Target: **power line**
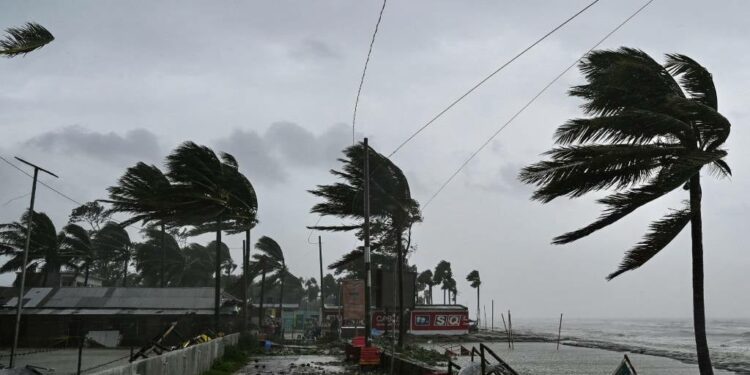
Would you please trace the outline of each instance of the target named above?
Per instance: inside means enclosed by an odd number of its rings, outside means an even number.
[[[648,6],[655,0],[649,0],[632,14],[608,33],[593,46],[559,74],[545,86],[495,132],[478,148],[463,163],[439,188],[426,202],[422,209],[426,208],[476,155],[480,152],[501,132],[509,125],[555,83],[590,53]]]
[[[375,27],[370,43],[369,48],[363,69],[356,97],[353,111],[352,124],[352,143],[355,144],[356,142],[355,137],[355,127],[358,105],[361,92],[363,86],[366,73],[367,69],[372,53],[373,47],[382,17],[386,4],[387,0],[383,0],[383,3],[379,13],[378,19],[376,23]]]
[[[63,193],[42,181],[37,181],[42,185],[46,187],[64,198],[78,205],[84,205],[80,202]],[[33,176],[5,158],[0,155],[0,159],[13,167],[29,177],[33,178]]]
[[[551,35],[563,27],[571,21],[594,5],[599,2],[599,0],[595,0],[554,28],[520,52],[484,78],[459,97],[452,102],[446,107],[412,134],[404,141],[392,152],[388,155],[389,159],[414,138],[448,111],[478,88],[485,83],[502,70]]]

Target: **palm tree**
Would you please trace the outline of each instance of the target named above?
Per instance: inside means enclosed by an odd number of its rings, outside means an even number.
[[[477,327],[479,327],[480,315],[480,288],[481,282],[479,273],[477,270],[473,270],[467,275],[466,279],[470,284],[471,288],[476,288],[477,292]]]
[[[29,212],[22,216],[20,221],[0,225],[0,255],[11,257],[0,269],[0,273],[22,270],[27,227],[23,223],[31,222],[31,240],[26,269],[33,272],[39,269],[42,273],[42,284],[47,286],[50,276],[59,275],[61,268],[66,267],[78,270],[79,262],[90,253],[90,242],[88,232],[77,224],[68,224],[58,233],[49,217],[43,213],[34,212],[29,222]]]
[[[183,258],[183,254],[177,241],[171,234],[162,232],[154,227],[147,227],[142,230],[144,241],[135,245],[135,252],[134,257],[136,270],[140,275],[142,284],[149,287],[158,286],[162,287],[171,286],[179,286],[178,280],[181,278],[178,276],[185,268],[187,262]],[[199,250],[207,251],[202,245]],[[207,282],[204,286],[209,286]]]
[[[14,57],[26,54],[42,47],[54,40],[54,36],[45,28],[38,24],[29,22],[22,27],[6,29],[7,36],[2,40],[0,40],[0,55],[7,57]]]
[[[397,268],[399,315],[403,319],[404,307],[403,284],[403,269],[405,265],[404,249],[409,249],[410,245],[404,243],[409,241],[411,225],[421,220],[418,202],[411,197],[408,181],[402,171],[386,157],[369,147],[366,151],[364,144],[362,143],[344,149],[345,159],[338,159],[344,164],[342,171],[332,170],[333,175],[345,181],[328,185],[318,185],[316,189],[309,192],[325,201],[314,205],[311,212],[326,216],[332,216],[349,219],[355,222],[351,225],[323,227],[311,227],[315,229],[333,231],[343,231],[360,230],[360,236],[364,218],[364,155],[369,155],[370,172],[369,177],[372,187],[370,191],[370,214],[376,222],[388,227],[388,231],[383,233],[383,247],[395,253],[397,257]],[[400,325],[398,345],[402,349],[406,325]]]
[[[89,267],[93,266],[94,270],[104,281],[106,285],[116,285],[118,280],[122,277],[122,286],[126,286],[127,275],[127,271],[132,255],[130,251],[131,247],[131,243],[128,232],[119,224],[114,222],[108,222],[93,234],[92,243],[92,252],[94,256],[93,261],[86,263],[85,272],[85,285],[88,285]]]
[[[221,243],[222,230],[245,230],[254,225],[257,209],[257,203],[254,190],[247,180],[238,170],[238,163],[232,155],[225,153],[218,155],[211,149],[188,141],[182,144],[167,157],[168,177],[173,183],[172,189],[174,193],[176,214],[172,220],[179,225],[191,225],[196,227],[191,234],[198,234],[216,231],[216,243]],[[214,326],[218,333],[220,325],[221,263],[220,247],[215,247],[215,297]]]
[[[110,212],[124,212],[133,215],[128,219],[122,222],[121,226],[127,226],[140,221],[144,225],[154,223],[160,226],[161,233],[158,247],[153,250],[158,249],[161,255],[159,262],[159,286],[166,287],[166,261],[168,249],[166,227],[167,222],[176,216],[176,204],[174,200],[174,191],[171,183],[167,177],[158,167],[139,162],[135,166],[128,168],[123,176],[118,181],[118,185],[108,188],[110,200],[101,200],[111,204]]]
[[[262,236],[258,241],[254,247],[260,252],[256,254],[255,253],[254,258],[259,261],[263,262],[263,267],[262,271],[264,276],[269,269],[280,282],[279,315],[280,320],[282,316],[284,292],[284,284],[285,280],[289,274],[289,272],[286,266],[283,251],[278,243],[270,237]]]
[[[435,283],[432,271],[428,269],[419,274],[417,278],[418,282],[424,285],[428,288],[428,298],[426,298],[426,304],[432,304],[432,290]]]
[[[448,280],[452,278],[451,264],[445,260],[441,260],[436,267],[435,270],[433,279],[434,285],[440,284],[443,291],[443,304],[446,304],[446,292],[448,289]]]
[[[713,373],[706,339],[703,282],[703,259],[700,170],[705,166],[718,176],[730,176],[730,168],[723,159],[728,154],[721,147],[728,137],[731,124],[717,110],[717,96],[711,73],[687,56],[675,54],[666,56],[666,63],[662,66],[641,50],[622,48],[615,51],[594,51],[579,65],[588,83],[571,88],[570,95],[585,99],[584,111],[593,117],[571,120],[557,129],[556,143],[560,145],[547,153],[550,159],[523,168],[520,177],[522,181],[539,186],[532,198],[546,203],[560,196],[579,197],[592,190],[615,189],[614,193],[598,201],[606,206],[603,215],[587,227],[554,238],[553,243],[562,244],[580,239],[619,220],[640,207],[681,187],[689,191],[689,201],[683,208],[673,211],[651,225],[643,240],[628,251],[619,268],[606,278],[611,279],[625,272],[640,267],[670,243],[687,224],[691,223],[694,322],[699,368],[702,375]]]

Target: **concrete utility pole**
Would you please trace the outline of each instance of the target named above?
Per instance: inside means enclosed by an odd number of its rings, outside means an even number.
[[[321,236],[318,236],[319,253],[320,275],[319,285],[320,299],[320,307],[319,326],[322,327],[324,319],[323,317],[324,313],[324,304],[323,281],[323,271],[322,248],[322,241]]]
[[[13,369],[15,354],[18,344],[21,316],[22,312],[23,298],[25,286],[26,273],[32,228],[37,179],[39,171],[44,172],[58,179],[58,176],[53,173],[38,166],[28,162],[18,157],[15,157],[17,160],[34,168],[32,188],[27,223],[27,235],[25,241],[25,245],[23,257],[23,262],[21,272],[21,279],[18,291],[18,295],[16,313],[13,344],[11,350],[9,363],[9,367]]]
[[[369,152],[368,139],[364,137],[364,171],[363,175],[364,179],[364,254],[365,282],[365,317],[365,346],[370,347],[371,327],[370,301],[371,275],[370,248],[370,189]]]

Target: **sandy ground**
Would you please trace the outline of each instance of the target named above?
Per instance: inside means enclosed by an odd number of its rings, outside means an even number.
[[[342,356],[300,355],[293,355],[291,356],[275,356],[259,357],[253,360],[246,366],[235,374],[249,375],[284,374],[307,375],[330,374],[355,374],[359,372],[357,366],[352,367],[350,366],[342,365]]]
[[[24,354],[46,349],[22,348],[17,352],[22,355],[16,357],[16,367],[24,366],[28,364],[53,369],[52,374],[75,374],[77,369],[77,358],[78,352],[76,348],[54,350],[30,354]],[[82,358],[82,370],[105,364],[107,364],[96,369],[101,369],[113,367],[126,364],[130,353],[130,349],[114,349],[84,348]],[[0,352],[0,362],[7,367],[9,359],[9,349],[2,349]]]

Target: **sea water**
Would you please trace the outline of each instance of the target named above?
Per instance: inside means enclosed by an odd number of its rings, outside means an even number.
[[[562,327],[563,343],[585,347],[607,349],[654,355],[671,358],[689,363],[695,363],[695,344],[691,320],[648,319],[564,319]],[[730,370],[742,374],[750,374],[750,318],[736,320],[709,320],[706,325],[709,347],[714,368]],[[558,323],[557,319],[541,320],[513,319],[513,330],[518,333],[532,333],[553,339],[557,337]]]

